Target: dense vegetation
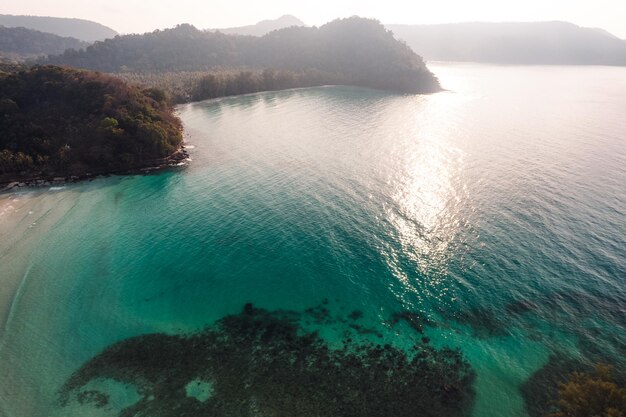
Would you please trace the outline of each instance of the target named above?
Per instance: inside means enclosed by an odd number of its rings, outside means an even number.
[[[68,50],[62,55],[50,58],[48,62],[107,72],[157,73],[236,70],[258,72],[268,69],[298,73],[314,71],[317,85],[339,83],[411,93],[439,91],[438,81],[426,67],[422,59],[407,46],[398,41],[378,21],[354,17],[347,19],[337,20],[320,27],[292,27],[274,31],[262,37],[228,35],[217,32],[201,31],[189,25],[180,25],[175,28],[141,35],[120,36],[103,42],[99,42],[81,51]],[[239,88],[238,92],[251,92],[243,88]],[[310,77],[301,77],[309,83]]]
[[[17,61],[24,59],[33,58],[44,55],[54,55],[62,53],[68,49],[80,49],[89,45],[77,39],[68,37],[62,37],[52,34],[24,28],[23,27],[11,28],[0,26],[0,60],[11,61]]]
[[[90,43],[116,36],[117,32],[110,28],[95,22],[81,19],[18,15],[0,15],[0,25],[7,27],[21,27],[54,34],[64,37],[72,37]]]
[[[86,173],[121,171],[141,167],[167,157],[176,152],[182,142],[181,123],[172,113],[164,94],[157,90],[144,90],[129,85],[114,77],[97,73],[49,66],[11,73],[0,73],[0,171],[0,179],[16,178],[20,173],[25,176],[80,175]]]
[[[266,91],[318,86],[323,85],[332,85],[350,84],[350,79],[340,74],[325,72],[313,69],[297,71],[293,70],[280,70],[267,69],[254,71],[247,70],[239,71],[235,70],[155,73],[119,73],[114,75],[130,83],[150,88],[157,88],[165,91],[174,103],[183,103],[191,101],[198,101],[213,98]]]

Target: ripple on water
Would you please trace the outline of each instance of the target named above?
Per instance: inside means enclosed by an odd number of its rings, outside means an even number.
[[[188,148],[194,161],[181,171],[146,176],[114,177],[69,186],[54,192],[40,190],[0,197],[1,309],[11,305],[19,282],[25,283],[1,336],[0,375],[0,411],[9,416],[46,415],[56,405],[58,389],[76,372],[115,346],[129,346],[149,335],[185,345],[207,326],[238,313],[248,301],[268,311],[297,311],[303,313],[302,332],[316,331],[329,349],[340,349],[347,331],[355,343],[389,343],[408,351],[417,343],[434,349],[459,348],[475,373],[473,417],[528,416],[539,401],[527,393],[548,392],[544,376],[559,363],[609,361],[623,367],[626,350],[625,296],[626,224],[624,219],[626,171],[625,122],[626,72],[610,68],[538,68],[443,65],[434,69],[450,92],[417,98],[349,87],[320,88],[262,94],[184,105],[179,110],[194,147]],[[78,408],[103,404],[103,389],[118,409],[160,398],[157,385],[133,391],[130,373],[120,386],[104,376],[72,393]],[[186,375],[175,394],[205,405],[220,394],[220,382],[208,375]],[[576,90],[557,82],[565,76],[576,81]],[[611,87],[611,94],[597,82],[600,71]],[[303,306],[317,306],[325,297],[330,302],[309,312]],[[246,400],[252,409],[268,403]],[[588,105],[600,99],[601,109]]]

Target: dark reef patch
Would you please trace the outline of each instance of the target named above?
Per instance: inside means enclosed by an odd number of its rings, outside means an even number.
[[[570,374],[575,371],[582,372],[588,372],[594,368],[590,365],[564,355],[552,354],[545,366],[536,371],[533,375],[523,383],[520,389],[525,403],[528,414],[532,417],[544,417],[557,410],[555,407],[558,396],[559,384],[565,381]]]
[[[528,378],[521,386],[521,391],[528,413],[532,417],[545,417],[557,411],[557,404],[559,397],[559,387],[569,379],[573,372],[585,374],[592,374],[597,365],[603,363],[610,363],[611,359],[605,356],[581,357],[576,358],[563,354],[552,354],[545,365]],[[626,369],[623,368],[623,364],[618,363],[614,370],[615,381],[622,385],[626,384]]]
[[[358,324],[349,324],[349,328],[355,331],[357,334],[362,335],[374,335],[382,339],[383,335],[383,334],[375,329],[366,327]]]
[[[346,339],[341,347],[333,348],[315,332],[306,332],[299,324],[303,316],[320,314],[322,321],[329,319],[322,310],[302,314],[284,311],[269,311],[247,304],[240,314],[225,317],[200,333],[189,335],[152,334],[136,337],[114,344],[82,366],[66,382],[59,392],[61,406],[78,403],[85,407],[104,406],[108,393],[86,389],[90,381],[106,378],[134,386],[140,395],[140,400],[119,412],[118,416],[219,416],[223,417],[270,416],[395,416],[453,417],[470,415],[474,396],[472,385],[474,372],[458,350],[445,349],[435,350],[425,338],[408,352],[388,344],[383,345]],[[205,402],[187,395],[186,388],[191,381],[210,381],[213,393]]]
[[[314,323],[320,325],[327,324],[331,324],[333,321],[330,314],[330,310],[326,307],[325,307],[328,301],[324,300],[321,305],[314,307],[309,308],[305,310],[305,314],[311,317]]]
[[[353,310],[348,316],[349,319],[354,321],[358,320],[362,318],[364,314],[363,313],[361,310]]]
[[[538,307],[534,302],[527,300],[517,300],[511,302],[507,304],[505,309],[507,314],[515,316],[535,311]]]
[[[424,326],[433,326],[436,324],[426,316],[420,312],[406,311],[397,312],[392,315],[389,324],[394,327],[397,324],[402,321],[406,322],[409,326],[417,332],[423,334],[424,330]]]
[[[81,392],[77,396],[78,402],[82,405],[89,404],[93,404],[97,408],[101,408],[105,406],[109,403],[109,396],[101,392],[94,390],[86,390]]]
[[[468,326],[471,330],[473,336],[480,339],[496,337],[505,337],[509,335],[507,328],[506,318],[492,310],[487,308],[472,307],[452,314],[443,311],[444,316],[448,316],[448,318],[462,325]]]

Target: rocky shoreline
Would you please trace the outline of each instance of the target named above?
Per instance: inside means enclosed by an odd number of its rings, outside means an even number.
[[[174,167],[183,167],[191,160],[184,145],[171,155],[163,159],[151,161],[141,168],[119,171],[102,171],[102,170],[73,175],[45,175],[37,174],[27,175],[9,180],[0,179],[0,193],[22,188],[31,187],[61,186],[65,184],[78,182],[86,180],[92,180],[99,177],[107,177],[113,175],[129,175],[146,174]]]

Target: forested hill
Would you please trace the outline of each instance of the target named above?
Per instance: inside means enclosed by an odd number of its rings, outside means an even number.
[[[320,27],[292,27],[274,31],[262,37],[228,35],[217,32],[201,31],[190,25],[180,25],[175,28],[146,34],[121,36],[95,44],[78,52],[70,50],[59,56],[49,58],[48,63],[65,65],[107,72],[139,72],[144,73],[190,71],[210,71],[234,69],[274,69],[296,71],[313,69],[327,75],[330,81],[339,79],[342,83],[411,93],[439,91],[438,81],[426,67],[422,59],[403,43],[398,41],[378,21],[353,17],[345,19],[336,20]]]
[[[465,61],[510,64],[594,65],[626,65],[626,41],[620,39],[603,30],[581,27],[565,22],[520,22],[498,23],[472,22],[466,23],[427,25],[386,25],[400,39],[405,40],[412,49],[429,60],[454,61]]]
[[[38,56],[63,53],[66,49],[80,49],[88,46],[88,44],[77,39],[68,37],[62,37],[52,34],[24,28],[20,27],[16,28],[8,28],[0,25],[0,60],[14,56],[16,60],[29,58],[33,58]]]
[[[125,171],[157,163],[177,152],[182,142],[182,129],[180,121],[174,116],[163,94],[156,90],[145,90],[129,85],[114,77],[93,72],[48,66],[43,66],[16,72],[0,73],[0,183],[22,178],[44,177]]]
[[[102,40],[116,36],[117,32],[108,27],[98,23],[81,19],[51,17],[16,15],[0,15],[0,25],[7,27],[21,27],[54,34],[64,37],[72,37],[90,43]]]

